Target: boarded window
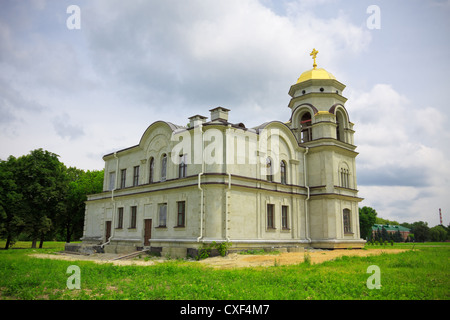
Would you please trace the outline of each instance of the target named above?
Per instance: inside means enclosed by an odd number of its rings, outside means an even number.
[[[109,189],[107,190],[111,191],[115,189],[115,172],[110,172],[109,175]]]
[[[167,203],[161,203],[163,204],[159,204],[159,226],[162,227],[166,227],[167,217]]]
[[[352,232],[351,227],[351,213],[349,209],[344,209],[343,212],[343,219],[344,229],[344,233],[350,233]]]

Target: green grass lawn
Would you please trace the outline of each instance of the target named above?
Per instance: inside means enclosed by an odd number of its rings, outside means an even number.
[[[107,299],[196,300],[315,300],[319,299],[342,300],[367,299],[374,300],[398,299],[413,300],[448,300],[450,296],[449,244],[437,243],[416,244],[412,250],[413,245],[389,245],[385,248],[405,248],[409,250],[399,254],[385,253],[377,256],[361,257],[345,257],[319,264],[302,263],[297,265],[234,269],[215,269],[192,262],[180,260],[174,260],[149,266],[115,266],[111,264],[98,264],[88,261],[68,261],[32,258],[27,255],[34,253],[49,253],[62,250],[65,243],[46,242],[43,249],[30,249],[30,243],[17,243],[13,247],[21,249],[0,250],[0,300],[35,299],[55,300],[60,299]],[[67,289],[67,279],[72,275],[67,273],[67,269],[71,264],[80,267],[81,289]],[[367,268],[374,264],[380,268],[381,289],[369,289],[366,284],[367,280],[372,274],[367,272]],[[5,243],[0,240],[0,246]]]

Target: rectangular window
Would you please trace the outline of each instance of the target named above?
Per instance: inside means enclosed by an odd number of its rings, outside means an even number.
[[[272,204],[267,204],[267,228],[275,228],[274,221],[274,205]]]
[[[343,212],[343,219],[344,229],[344,233],[350,233],[352,232],[351,227],[351,214],[349,209],[344,209]]]
[[[115,189],[115,172],[110,172],[109,175],[109,191],[111,191]]]
[[[139,174],[140,166],[135,166],[133,169],[133,186],[138,186],[139,184]]]
[[[182,154],[184,155],[180,155],[179,162],[180,160],[179,167],[179,178],[183,178],[186,177],[186,167],[187,169],[186,160],[186,154]]]
[[[283,204],[282,209],[282,227],[283,229],[287,229],[289,228],[288,223],[288,206],[284,206]]]
[[[122,169],[121,172],[121,179],[120,188],[125,188],[126,184],[126,169]]]
[[[124,208],[122,207],[120,208],[118,208],[118,212],[117,227],[118,229],[122,229],[123,227],[123,214]]]
[[[161,203],[163,204],[159,204],[159,227],[166,227],[167,217],[167,203]]]
[[[130,228],[136,228],[136,224],[137,210],[137,206],[133,206],[131,207]]]
[[[181,202],[177,202],[177,226],[180,227],[184,227],[185,225],[185,201],[179,201]]]

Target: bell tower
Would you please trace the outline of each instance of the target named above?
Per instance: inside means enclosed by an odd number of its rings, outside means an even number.
[[[346,86],[337,80],[334,75],[322,68],[317,68],[316,61],[318,50],[313,49],[310,55],[313,59],[313,68],[302,73],[295,84],[290,87],[289,94],[291,98],[288,106],[291,110],[291,129],[297,138],[300,147],[304,147],[306,155],[306,179],[310,192],[308,208],[310,235],[313,246],[327,248],[350,247],[356,248],[363,246],[365,241],[360,238],[358,204],[362,199],[357,196],[357,188],[355,158],[359,153],[355,152],[353,124],[345,107],[347,99],[342,94]]]

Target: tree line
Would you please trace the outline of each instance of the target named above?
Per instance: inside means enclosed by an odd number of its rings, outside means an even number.
[[[411,230],[410,232],[409,241],[425,242],[426,241],[434,241],[438,242],[443,241],[450,240],[450,223],[447,227],[443,225],[437,225],[430,228],[427,222],[419,221],[411,223],[404,222],[399,224],[397,221],[392,221],[378,217],[376,210],[370,207],[364,206],[365,207],[359,208],[360,234],[363,239],[369,240],[374,239],[378,241],[388,241],[392,240],[395,242],[402,242],[403,240],[400,235],[400,232],[390,234],[383,228],[375,233],[375,235],[372,234],[372,227],[374,224],[391,225],[399,225],[407,228]]]
[[[72,167],[67,167],[58,159],[58,155],[42,149],[37,149],[17,158],[11,156],[6,160],[0,160],[0,239],[6,239],[5,250],[13,245],[15,241],[20,240],[32,241],[32,248],[36,248],[37,241],[41,249],[44,241],[53,240],[70,242],[81,238],[83,234],[85,203],[88,194],[100,193],[103,188],[103,170],[86,171]]]

